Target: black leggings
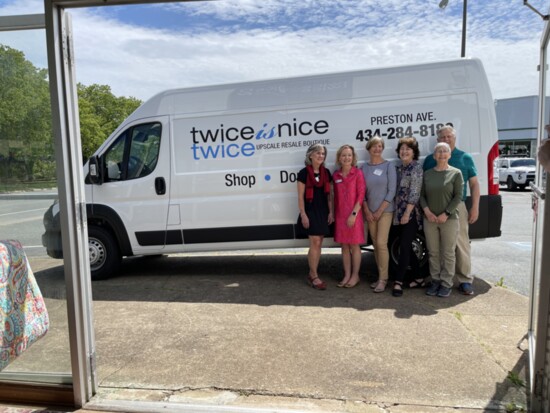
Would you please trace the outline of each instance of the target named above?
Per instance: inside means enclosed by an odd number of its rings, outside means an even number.
[[[395,275],[395,281],[403,282],[409,265],[411,265],[414,278],[418,272],[418,260],[412,249],[412,242],[416,235],[418,228],[418,224],[415,217],[411,215],[411,218],[407,224],[403,225],[398,225],[400,238],[400,246],[397,272]]]

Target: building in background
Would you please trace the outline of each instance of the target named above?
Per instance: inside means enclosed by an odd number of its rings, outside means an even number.
[[[499,150],[501,155],[534,157],[536,153],[537,139],[538,103],[538,96],[525,96],[521,97],[495,100],[495,104],[499,142]],[[548,123],[548,112],[546,115],[546,123]],[[547,102],[546,108],[550,107]]]

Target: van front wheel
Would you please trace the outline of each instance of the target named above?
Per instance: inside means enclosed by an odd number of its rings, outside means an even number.
[[[90,261],[91,277],[92,280],[101,280],[109,277],[118,270],[121,259],[118,246],[114,238],[110,232],[104,228],[95,226],[91,226],[88,230],[89,257]]]

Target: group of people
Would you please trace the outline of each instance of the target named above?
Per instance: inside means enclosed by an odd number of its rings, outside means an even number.
[[[385,292],[390,277],[388,239],[392,226],[399,234],[399,256],[396,270],[392,277],[392,296],[402,297],[406,281],[409,288],[426,288],[426,294],[432,296],[449,297],[456,275],[460,293],[473,295],[468,227],[478,219],[480,193],[476,170],[472,157],[456,147],[456,130],[451,126],[444,126],[437,131],[437,143],[432,154],[426,157],[423,163],[419,162],[420,151],[417,140],[411,136],[400,138],[396,149],[400,162],[398,166],[383,158],[385,143],[381,137],[373,137],[365,144],[369,157],[360,170],[357,166],[358,158],[352,145],[342,145],[336,152],[336,170],[333,175],[325,166],[327,151],[325,146],[317,143],[308,148],[305,159],[305,167],[298,174],[298,200],[300,214],[297,225],[308,234],[309,242],[308,261],[309,267],[308,282],[314,289],[325,290],[328,285],[319,277],[318,270],[324,236],[329,236],[334,224],[334,240],[342,247],[343,276],[337,287],[354,288],[360,281],[361,245],[365,243],[365,222],[372,242],[379,279],[370,286],[375,293]],[[424,231],[429,257],[430,282],[420,274],[416,255],[411,247],[419,229]],[[469,211],[465,204],[468,185],[472,201]],[[414,276],[406,280],[409,269]]]

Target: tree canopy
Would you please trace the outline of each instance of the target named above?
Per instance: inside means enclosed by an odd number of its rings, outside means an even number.
[[[141,104],[140,100],[133,97],[116,97],[111,91],[110,86],[94,84],[87,86],[78,83],[78,92],[80,123],[83,156],[86,158],[92,155],[101,144],[116,128],[119,124]]]
[[[29,181],[40,179],[55,179],[55,169],[48,74],[46,69],[36,67],[26,59],[24,53],[4,45],[0,45],[0,181],[8,180]],[[77,87],[79,108],[82,154],[84,158],[89,157],[123,120],[141,104],[140,100],[133,97],[117,97],[112,92],[110,86],[94,84],[87,86],[79,83]]]
[[[31,62],[27,61],[23,53],[9,47],[0,45],[0,159],[2,163],[0,170],[0,176],[31,180],[33,175],[33,167],[36,160],[52,152],[51,112],[46,69],[35,68]]]

